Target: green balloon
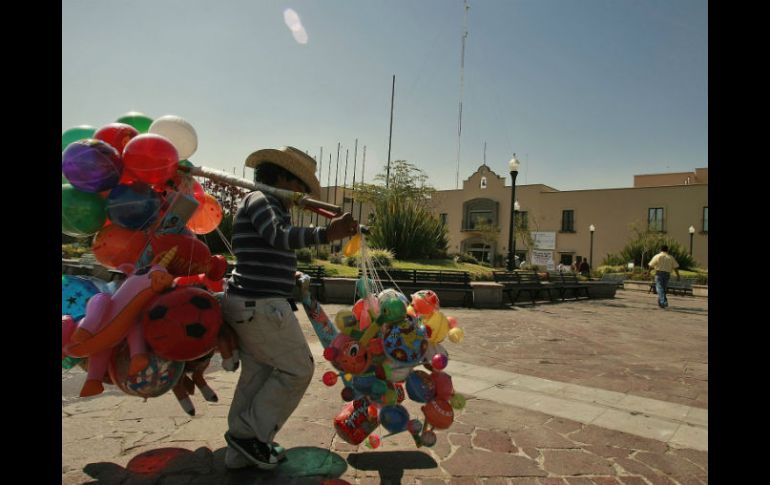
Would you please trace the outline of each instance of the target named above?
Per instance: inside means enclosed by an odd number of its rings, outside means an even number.
[[[188,160],[180,160],[178,163],[178,165],[182,167],[186,167],[190,168],[194,166],[193,163]]]
[[[133,127],[140,133],[147,133],[151,124],[152,124],[153,120],[142,113],[133,111],[131,111],[123,115],[115,121],[120,123],[124,123],[129,125]]]
[[[62,233],[75,237],[84,237],[92,235],[102,228],[106,220],[106,201],[97,193],[88,193],[79,191],[68,184],[62,184]]]
[[[88,125],[81,125],[76,127],[70,128],[63,132],[62,137],[62,150],[63,152],[70,143],[77,141],[92,138],[96,131],[95,127]]]

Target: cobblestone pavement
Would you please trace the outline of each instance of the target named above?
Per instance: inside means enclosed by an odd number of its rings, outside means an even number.
[[[386,437],[378,450],[348,444],[335,435],[331,419],[341,410],[340,385],[326,388],[319,378],[332,367],[319,356],[315,377],[301,404],[277,438],[289,451],[289,461],[270,474],[254,470],[226,471],[223,464],[226,415],[238,374],[223,371],[215,361],[206,377],[219,396],[219,403],[204,402],[198,392],[192,397],[198,412],[192,418],[183,412],[171,392],[146,401],[109,389],[95,398],[76,398],[85,373],[77,369],[62,373],[62,484],[322,484],[329,477],[338,477],[350,484],[483,485],[683,485],[708,484],[707,411],[708,406],[707,299],[671,296],[669,310],[658,309],[653,295],[621,290],[614,299],[530,305],[504,310],[443,309],[457,318],[467,337],[461,344],[444,343],[451,357],[447,372],[456,377],[455,387],[469,398],[465,409],[457,412],[449,430],[438,431],[436,446],[417,448],[407,433]],[[692,446],[682,446],[649,437],[650,431],[620,421],[616,427],[580,413],[588,404],[601,405],[604,397],[615,399],[612,412],[626,416],[628,423],[644,416],[654,429],[667,409],[682,410],[688,417],[673,418]],[[539,407],[540,402],[488,398],[506,390],[506,385],[477,385],[467,376],[478,375],[477,383],[496,378],[501,382],[525,382],[536,387],[581,390],[588,398],[562,393],[563,409]],[[321,349],[302,311],[299,315],[316,356]],[[653,410],[649,413],[630,410],[620,404],[639,401]],[[422,416],[417,402],[404,401],[411,415]],[[330,316],[344,305],[325,305]],[[510,385],[506,395],[527,394]]]

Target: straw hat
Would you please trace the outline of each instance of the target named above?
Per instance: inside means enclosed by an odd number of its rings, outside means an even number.
[[[293,147],[286,146],[279,149],[264,149],[254,152],[246,158],[245,166],[255,168],[263,163],[271,163],[283,168],[291,173],[301,180],[310,190],[310,195],[319,200],[321,196],[320,182],[315,175],[316,169],[316,164],[315,160],[300,150]]]

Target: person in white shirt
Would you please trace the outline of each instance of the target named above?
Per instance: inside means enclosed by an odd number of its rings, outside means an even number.
[[[655,282],[659,306],[664,309],[668,307],[666,292],[671,272],[675,271],[678,280],[680,276],[678,269],[679,265],[675,258],[668,254],[668,245],[662,245],[660,253],[656,254],[649,263],[649,268],[656,270],[655,277]]]

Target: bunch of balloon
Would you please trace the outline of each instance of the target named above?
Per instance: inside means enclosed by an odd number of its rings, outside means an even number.
[[[212,256],[206,244],[195,236],[216,230],[222,217],[220,205],[187,172],[178,170],[197,149],[197,134],[190,124],[179,116],[167,115],[154,120],[141,113],[131,112],[100,128],[84,125],[66,130],[62,135],[62,233],[76,237],[93,237],[91,249],[98,262],[107,267],[123,271],[127,277],[119,288],[109,291],[63,274],[62,366],[87,363],[88,376],[80,396],[96,395],[103,391],[102,382],[113,383],[126,393],[146,398],[160,395],[173,387],[182,375],[185,361],[197,359],[213,351],[222,322],[219,304],[212,292],[221,288],[221,280],[226,270],[226,262],[222,256]],[[186,287],[182,280],[198,277],[198,285]]]
[[[349,443],[356,445],[366,440],[366,447],[378,448],[383,438],[408,431],[417,446],[432,446],[435,442],[434,429],[446,429],[452,424],[453,414],[449,401],[460,403],[463,397],[454,392],[450,376],[442,370],[447,366],[446,353],[431,349],[430,335],[436,335],[413,309],[414,295],[411,301],[402,292],[387,288],[374,294],[372,281],[361,278],[356,285],[359,298],[350,310],[342,310],[335,315],[334,323],[339,332],[324,351],[324,356],[337,371],[328,371],[323,376],[323,382],[329,387],[342,380],[341,398],[348,403],[334,420],[334,426],[339,436]],[[411,417],[403,402],[407,396],[413,401],[426,404],[422,407],[426,422]],[[380,425],[388,432],[383,436],[372,432]],[[417,365],[426,365],[431,374],[415,369]]]

